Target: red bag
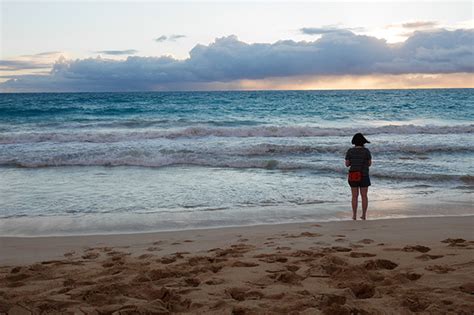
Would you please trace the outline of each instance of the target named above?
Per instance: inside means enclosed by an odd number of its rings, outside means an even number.
[[[350,171],[348,175],[348,181],[353,182],[360,182],[362,179],[362,172],[360,171]]]

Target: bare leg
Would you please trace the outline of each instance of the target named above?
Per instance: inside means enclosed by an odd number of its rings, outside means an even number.
[[[368,206],[368,195],[367,197],[368,191],[368,187],[360,187],[360,190],[362,202],[362,214],[361,219],[364,220],[366,219],[366,215]]]
[[[351,187],[352,197],[352,207],[353,215],[352,219],[355,220],[357,219],[357,213],[358,201],[359,187]]]

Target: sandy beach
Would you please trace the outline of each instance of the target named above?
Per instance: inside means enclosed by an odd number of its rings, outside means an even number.
[[[464,217],[422,218],[289,224],[136,234],[23,238],[13,237],[0,237],[0,313],[17,314],[61,313],[88,314],[166,314],[170,313],[209,314],[407,314],[421,312],[428,314],[472,314],[474,310],[474,232],[474,216]]]

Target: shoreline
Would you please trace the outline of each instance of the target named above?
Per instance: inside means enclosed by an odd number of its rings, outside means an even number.
[[[253,224],[237,225],[208,226],[159,230],[139,231],[116,231],[100,233],[100,232],[69,234],[48,234],[36,235],[0,235],[0,241],[3,239],[13,239],[17,238],[22,239],[49,238],[76,237],[93,237],[110,236],[133,235],[158,234],[161,233],[176,233],[190,231],[199,231],[228,229],[255,228],[267,226],[299,225],[304,224],[318,224],[329,223],[352,222],[349,216],[342,218],[333,218],[329,219],[300,221],[284,222],[257,223]],[[415,219],[446,218],[469,217],[474,217],[474,213],[466,213],[468,214],[445,215],[440,214],[432,215],[423,215],[425,214],[407,216],[401,215],[397,215],[384,217],[370,218],[367,221],[404,220]],[[359,218],[355,221],[365,221]]]
[[[398,225],[405,221],[404,228],[408,226],[414,228],[415,222],[423,224],[428,221],[435,222],[435,225],[439,225],[439,221],[454,222],[458,225],[465,222],[471,222],[474,227],[474,214],[452,216],[426,216],[395,218],[387,218],[363,220],[340,220],[261,224],[237,226],[211,227],[161,231],[99,234],[58,235],[40,236],[0,236],[0,247],[2,254],[0,258],[0,266],[11,264],[34,263],[38,261],[63,258],[63,251],[78,250],[95,246],[126,246],[131,247],[135,246],[139,252],[140,246],[155,239],[167,239],[190,238],[198,236],[225,235],[248,233],[254,237],[262,233],[266,234],[273,233],[278,230],[296,231],[302,228],[318,225],[327,229],[330,233],[330,229],[339,230],[356,229],[360,228],[367,229],[379,226]],[[453,233],[449,231],[442,231],[438,226],[438,230],[445,236]],[[35,253],[24,253],[25,248],[35,249]],[[387,235],[381,234],[382,239],[392,239],[393,235]],[[465,230],[461,230],[464,237],[470,236]],[[212,238],[203,240],[209,242],[218,241]],[[417,235],[417,240],[424,239],[423,235]],[[399,240],[406,239],[403,234]],[[474,240],[474,231],[470,235]],[[427,239],[431,240],[432,234]]]
[[[289,224],[303,224],[307,222],[338,222],[351,221],[351,212],[347,203],[334,203],[332,204],[307,204],[296,207],[282,206],[275,206],[240,208],[230,211],[226,209],[209,212],[197,212],[193,218],[187,214],[185,220],[172,212],[104,214],[100,213],[66,216],[62,215],[38,217],[21,217],[0,219],[0,234],[0,238],[11,237],[21,237],[26,238],[49,237],[90,236],[141,234],[198,230],[236,228],[259,226]],[[455,200],[450,197],[445,200],[439,200],[435,203],[425,198],[412,199],[408,200],[400,199],[371,201],[368,221],[381,220],[474,216],[471,202],[463,200]]]

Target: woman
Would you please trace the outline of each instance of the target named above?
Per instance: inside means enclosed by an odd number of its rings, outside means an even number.
[[[358,194],[359,196],[359,190],[362,198],[362,214],[361,219],[365,221],[368,204],[368,196],[367,198],[368,188],[371,184],[369,174],[369,168],[371,165],[372,159],[370,151],[364,147],[365,143],[371,143],[360,133],[358,133],[353,136],[352,141],[353,147],[348,150],[345,157],[345,163],[346,167],[350,166],[348,180],[350,186],[352,191],[352,207],[353,215],[352,220],[357,220]]]

